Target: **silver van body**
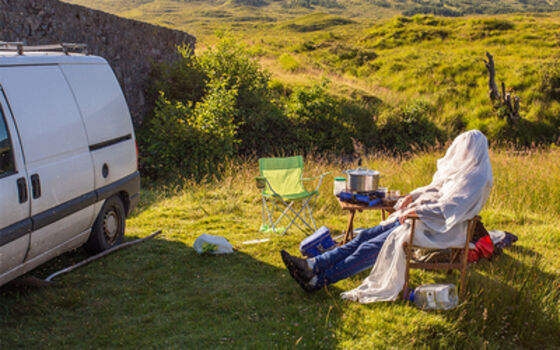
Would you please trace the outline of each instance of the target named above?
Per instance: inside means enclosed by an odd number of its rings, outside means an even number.
[[[137,167],[137,151],[131,117],[118,81],[108,63],[101,57],[52,53],[27,53],[23,55],[0,51],[0,286],[54,257],[86,243],[86,248],[94,253],[121,242],[124,231],[124,220],[139,200],[140,178]]]

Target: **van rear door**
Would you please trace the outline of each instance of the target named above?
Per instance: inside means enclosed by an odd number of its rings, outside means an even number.
[[[92,161],[83,122],[73,95],[58,65],[40,65],[0,68],[0,72],[7,98],[10,102],[23,147],[30,187],[32,230],[31,245],[27,260],[73,239],[90,228],[94,219],[95,198]]]
[[[22,263],[28,249],[31,229],[30,210],[30,204],[26,172],[18,136],[5,99],[2,92],[0,95],[0,286],[3,280],[2,275]]]
[[[124,97],[116,77],[108,64],[67,64],[61,65],[61,69],[65,75],[77,101],[83,118],[92,156],[94,168],[94,182],[96,190],[112,184],[132,174],[137,171],[137,164],[135,143],[133,127],[129,111]]]

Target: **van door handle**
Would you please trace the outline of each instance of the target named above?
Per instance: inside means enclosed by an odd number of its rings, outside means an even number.
[[[19,197],[19,203],[23,203],[27,202],[28,198],[27,190],[27,186],[25,178],[22,177],[17,180],[18,193]]]
[[[35,174],[31,176],[32,194],[33,199],[37,199],[37,198],[41,197],[41,188],[40,179],[38,174]]]

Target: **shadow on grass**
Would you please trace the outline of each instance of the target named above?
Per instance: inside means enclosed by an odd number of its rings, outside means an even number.
[[[2,348],[15,348],[38,344],[45,348],[76,347],[108,348],[112,347],[225,348],[331,348],[336,346],[335,330],[340,319],[340,311],[333,310],[329,299],[337,298],[340,291],[335,288],[310,295],[301,290],[284,269],[259,260],[243,252],[218,256],[200,256],[190,247],[180,242],[155,239],[117,252],[70,273],[56,278],[56,285],[40,289],[24,288],[8,285],[0,288],[0,329]],[[31,273],[38,277],[44,277],[62,267],[83,259],[86,252],[76,250],[53,260]]]
[[[470,266],[466,296],[459,308],[444,314],[448,320],[456,323],[456,330],[467,335],[472,334],[481,339],[481,344],[471,344],[472,348],[483,348],[491,344],[497,348],[516,348],[539,349],[560,347],[560,310],[557,306],[560,302],[560,285],[556,275],[543,271],[543,263],[541,254],[520,246],[513,246],[511,250],[522,253],[525,257],[524,261],[518,260],[506,252],[490,260],[483,260],[476,264]],[[458,276],[456,272],[453,278],[445,273],[437,273],[435,279],[436,283],[458,283]],[[417,329],[418,340],[423,344],[430,344],[430,334],[422,326]]]

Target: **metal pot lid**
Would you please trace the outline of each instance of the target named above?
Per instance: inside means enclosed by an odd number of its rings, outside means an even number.
[[[362,168],[356,168],[358,169],[353,169],[344,171],[344,173],[351,175],[370,175],[368,176],[380,175],[380,173],[379,171]]]

